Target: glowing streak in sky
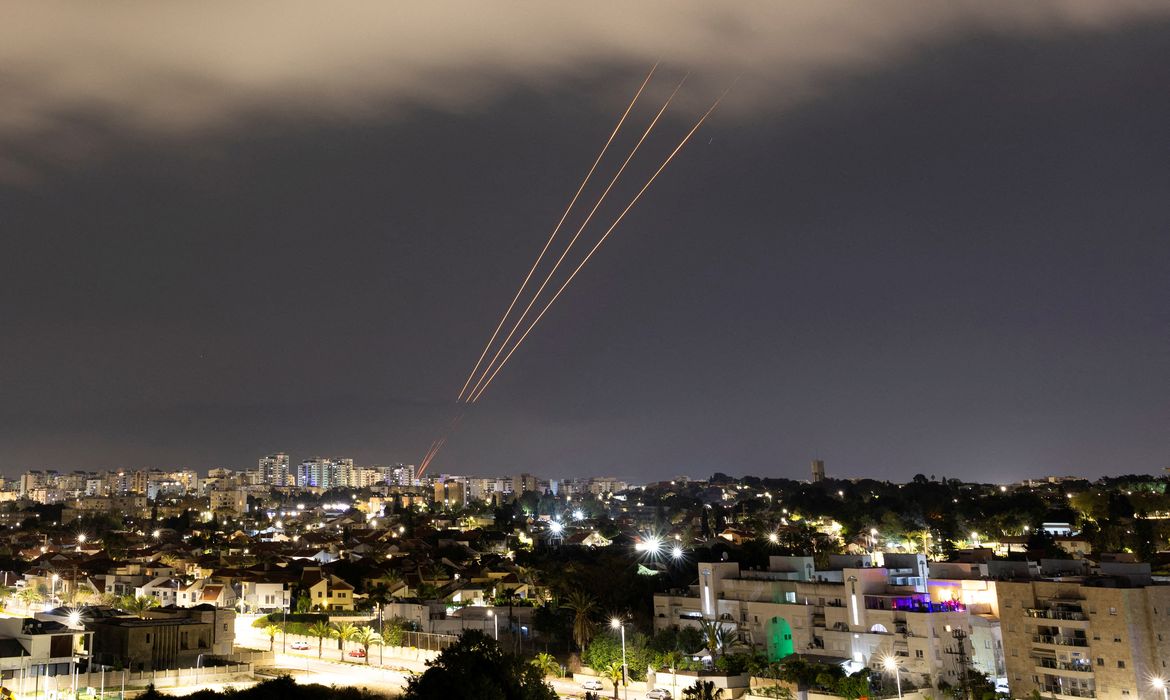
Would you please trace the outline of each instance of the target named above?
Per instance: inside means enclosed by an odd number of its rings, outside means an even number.
[[[712,105],[694,125],[620,214],[564,282],[498,364],[484,383],[471,396],[466,402],[473,403],[478,401],[499,372],[554,303],[629,212],[673,159],[681,150],[730,91],[730,86]]]
[[[646,139],[653,130],[689,76],[684,76],[652,120],[607,186],[542,282],[485,368],[468,397],[476,395],[482,387],[494,365],[519,329],[557,271],[584,231]]]
[[[450,435],[457,429],[464,416],[464,412],[460,411],[454,418],[441,438],[435,440],[422,461],[416,473],[415,479],[420,479],[434,459],[445,445],[448,440]]]
[[[657,69],[659,63],[655,63],[646,76],[615,126],[537,257],[518,289],[469,374],[457,398],[457,402],[465,401],[468,388],[480,369],[484,359],[492,347],[543,258],[615,138]],[[447,434],[440,439],[434,441],[421,462],[415,478],[421,478],[447,440]],[[462,417],[461,413],[448,431],[448,435]],[[494,357],[500,356],[498,351]]]
[[[501,330],[563,224],[628,116],[658,67],[657,62],[651,69],[624,112],[574,195],[532,266],[525,277],[498,324],[459,393],[456,401],[463,401],[468,388]]]

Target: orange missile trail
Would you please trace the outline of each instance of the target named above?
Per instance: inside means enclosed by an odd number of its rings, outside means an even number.
[[[420,465],[415,477],[417,479],[421,478],[431,463],[445,445],[451,434],[455,432],[464,417],[465,411],[460,411],[453,419],[442,437],[433,441],[431,446]]]
[[[457,401],[463,401],[465,393],[479,369],[484,359],[496,340],[501,330],[563,224],[616,136],[658,67],[658,62],[652,67],[625,110],[584,178],[521,284],[503,315],[459,393]]]
[[[439,441],[438,439],[433,440],[424,457],[416,474],[416,478],[420,477],[422,472],[426,467],[432,457],[433,453],[436,451],[436,447]]]
[[[570,284],[575,277],[611,234],[657,178],[713,112],[732,88],[728,87],[694,125],[639,191],[559,288],[496,367],[483,385],[468,399],[468,403],[476,403],[500,371],[553,304]]]
[[[689,74],[682,79],[654,117],[592,208],[540,285],[487,365],[468,396],[476,395],[482,387],[494,365],[517,332],[559,268],[626,169],[646,139],[653,130],[689,76]]]

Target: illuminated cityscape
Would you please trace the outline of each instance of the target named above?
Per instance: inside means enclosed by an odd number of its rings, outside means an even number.
[[[1170,360],[1168,349],[1170,5],[1152,0],[810,2],[466,3],[40,3],[0,0],[0,348],[0,700],[556,700],[1170,700]]]

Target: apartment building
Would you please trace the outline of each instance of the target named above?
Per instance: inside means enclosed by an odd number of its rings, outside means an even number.
[[[1002,624],[1009,686],[1013,698],[1027,698],[1034,692],[1059,700],[1098,698],[1105,700],[1137,700],[1154,696],[1151,680],[1170,678],[1170,587],[1153,582],[1148,564],[1102,563],[1090,570],[1086,562],[1043,561],[1039,578],[997,582],[998,601]]]
[[[703,620],[717,620],[727,629],[734,630],[742,642],[761,649],[774,661],[796,652],[842,659],[850,670],[881,669],[885,657],[898,658],[904,677],[922,686],[936,686],[941,682],[953,685],[959,681],[960,657],[972,658],[970,613],[960,597],[932,598],[924,555],[885,554],[882,566],[873,566],[869,556],[831,556],[828,569],[817,570],[812,557],[771,556],[767,570],[744,570],[734,562],[706,562],[698,564],[698,584],[675,595],[654,596],[655,629],[698,624]]]

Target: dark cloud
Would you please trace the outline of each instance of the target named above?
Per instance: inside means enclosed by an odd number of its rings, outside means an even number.
[[[189,133],[196,130],[229,128],[250,116],[311,116],[342,120],[381,120],[417,106],[462,110],[511,90],[517,84],[541,87],[588,75],[600,65],[649,64],[658,60],[695,70],[695,81],[724,85],[737,72],[751,76],[726,111],[747,113],[792,103],[816,94],[823,76],[869,70],[978,29],[1031,39],[1073,31],[1101,31],[1167,14],[1166,4],[1152,0],[1052,0],[1023,3],[1012,2],[903,0],[875,6],[840,0],[805,3],[713,3],[664,0],[576,4],[501,1],[482,11],[470,11],[467,3],[441,1],[410,5],[364,4],[338,9],[307,0],[238,4],[105,4],[89,6],[8,3],[0,29],[0,79],[4,101],[0,116],[0,180],[33,182],[45,168],[104,153],[109,144],[76,127],[76,113],[99,115],[104,123],[130,132]],[[698,105],[706,97],[683,95]]]

